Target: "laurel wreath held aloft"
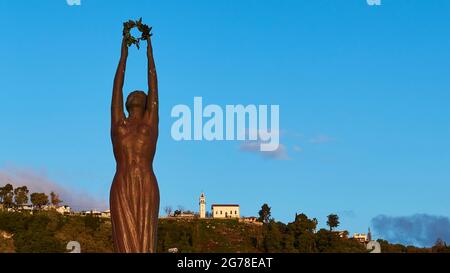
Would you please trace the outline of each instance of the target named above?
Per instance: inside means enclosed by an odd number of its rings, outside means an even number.
[[[147,25],[142,23],[142,18],[141,18],[137,21],[129,20],[122,25],[124,25],[123,34],[125,38],[126,42],[128,46],[129,47],[134,44],[139,50],[140,48],[140,41],[142,40],[146,40],[153,35],[149,32],[151,32],[152,28]],[[137,38],[131,35],[131,29],[135,28],[136,26],[138,29],[142,34],[141,38]]]

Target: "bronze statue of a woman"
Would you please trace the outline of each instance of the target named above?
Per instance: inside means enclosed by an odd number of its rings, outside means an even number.
[[[114,246],[115,251],[121,253],[156,253],[157,233],[157,226],[159,207],[159,190],[156,177],[153,171],[153,161],[157,145],[159,116],[158,111],[158,86],[151,40],[150,36],[146,38],[147,42],[148,74],[148,96],[142,91],[134,91],[127,97],[126,106],[128,117],[125,116],[123,106],[123,88],[128,52],[128,47],[125,37],[122,42],[121,56],[114,81],[111,110],[111,135],[114,154],[116,161],[116,171],[110,193],[110,204]]]

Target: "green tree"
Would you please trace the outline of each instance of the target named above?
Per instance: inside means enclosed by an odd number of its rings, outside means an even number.
[[[295,249],[299,252],[306,253],[312,253],[317,251],[315,243],[315,235],[314,233],[316,229],[317,225],[317,221],[314,219],[309,219],[306,215],[302,213],[303,214],[296,214],[295,221],[291,223],[289,223],[287,227],[288,231],[287,231],[293,239],[293,245]]]
[[[340,224],[338,215],[334,214],[329,214],[331,215],[328,215],[327,225],[329,226],[331,232],[334,228],[335,228],[339,226],[339,224]]]
[[[260,211],[259,212],[259,217],[258,221],[268,224],[271,219],[271,208],[267,205],[269,204],[263,204]]]
[[[50,202],[52,205],[57,207],[58,206],[63,202],[56,193],[52,191],[50,194]]]
[[[323,253],[331,253],[333,248],[334,242],[337,238],[335,237],[333,232],[325,229],[320,229],[316,234],[316,244],[318,252]]]
[[[174,216],[178,216],[181,215],[182,211],[180,210],[175,210],[174,212]]]
[[[293,234],[289,232],[285,232],[283,235],[282,242],[283,253],[296,253],[299,251],[295,248],[294,244],[295,242],[295,238]]]
[[[44,193],[32,193],[30,196],[31,204],[32,202],[33,206],[39,208],[40,210],[43,206],[48,205],[49,201],[49,200],[48,196]]]
[[[0,198],[1,202],[5,208],[11,208],[13,205],[14,190],[12,185],[10,184],[6,184],[5,186],[0,188]]]
[[[366,247],[355,239],[349,239],[346,237],[341,237],[339,233],[327,230],[328,229],[320,229],[316,234],[316,244],[318,252],[323,253],[367,253]]]
[[[282,252],[282,242],[283,236],[280,230],[280,229],[279,225],[283,225],[281,223],[279,224],[274,221],[270,221],[264,228],[264,233],[263,246],[266,253],[275,253]]]
[[[15,200],[15,204],[20,207],[21,206],[28,203],[29,198],[28,197],[29,191],[27,187],[26,186],[22,186],[15,189],[14,190]]]

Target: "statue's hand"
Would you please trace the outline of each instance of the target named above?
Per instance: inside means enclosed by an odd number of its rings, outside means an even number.
[[[143,24],[142,23],[142,17],[139,22],[138,20],[137,26],[138,24],[138,29],[142,32],[142,36],[141,39],[149,41],[148,40],[152,35],[151,30],[152,32],[152,27],[147,26],[149,25]]]

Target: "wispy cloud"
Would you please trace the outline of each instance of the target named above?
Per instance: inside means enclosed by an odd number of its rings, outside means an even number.
[[[280,143],[277,149],[273,151],[261,151],[261,146],[263,143],[267,143],[267,141],[262,141],[265,140],[270,139],[271,136],[278,135],[278,139],[284,131],[271,130],[270,135],[268,132],[255,129],[248,128],[246,131],[246,139],[250,140],[245,141],[240,144],[240,152],[248,152],[258,154],[268,159],[279,160],[287,160],[291,158],[289,158],[286,146]],[[252,136],[256,138],[256,140],[252,140]]]
[[[280,160],[288,160],[290,159],[288,155],[286,147],[282,144],[279,144],[279,146],[277,150],[268,152],[264,152],[260,150],[261,144],[261,142],[257,141],[245,141],[247,142],[243,142],[240,146],[240,151],[245,152],[249,152],[261,155],[262,156],[269,159]]]
[[[430,246],[434,245],[437,239],[441,239],[447,242],[450,242],[450,218],[443,216],[439,216],[424,214],[416,214],[411,216],[395,217],[380,215],[372,219],[372,225],[377,235],[391,242],[409,245]]]
[[[299,153],[303,152],[303,148],[297,145],[294,145],[293,147],[293,151],[297,153]]]
[[[331,137],[327,135],[321,134],[320,134],[316,136],[311,138],[309,141],[310,143],[315,144],[321,144],[328,143],[334,141],[334,138]]]
[[[348,218],[355,218],[357,217],[357,213],[356,215],[355,211],[351,210],[341,210],[343,211],[338,211],[338,215]]]
[[[48,194],[52,191],[56,192],[64,202],[66,204],[77,210],[97,209],[102,210],[106,209],[109,207],[106,200],[99,200],[91,196],[87,193],[64,186],[48,178],[45,172],[39,172],[31,169],[12,167],[8,167],[0,169],[0,186],[5,186],[3,185],[9,183],[16,187],[26,185],[31,192],[43,192]]]

